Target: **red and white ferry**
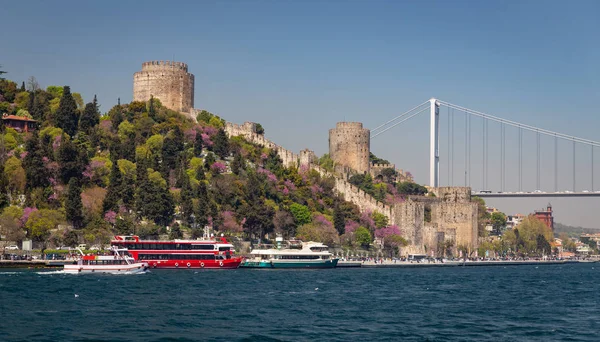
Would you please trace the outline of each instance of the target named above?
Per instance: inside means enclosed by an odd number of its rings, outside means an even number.
[[[119,235],[114,237],[111,244],[120,248],[126,248],[131,256],[138,262],[148,263],[150,268],[182,268],[233,269],[238,268],[243,259],[242,257],[235,256],[234,246],[223,237],[218,240],[213,239],[209,240],[142,240],[137,236],[123,236]]]

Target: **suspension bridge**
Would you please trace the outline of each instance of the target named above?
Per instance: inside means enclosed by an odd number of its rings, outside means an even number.
[[[469,186],[477,196],[502,198],[519,197],[600,197],[600,190],[595,189],[594,178],[594,149],[600,147],[600,142],[574,136],[506,119],[441,100],[432,98],[377,127],[371,131],[373,139],[414,117],[428,111],[430,118],[429,185],[433,187],[441,186],[440,179],[440,115],[444,118],[447,128],[447,141],[443,145],[446,155],[444,159],[444,170],[447,174],[445,186]],[[572,168],[569,172],[572,178],[565,179],[565,167]],[[471,181],[474,172],[480,173],[477,178],[478,184]],[[490,189],[491,177],[499,177],[493,182],[497,188]],[[581,179],[581,169],[584,169],[589,179]],[[564,189],[564,182],[569,182],[568,191]],[[473,152],[473,147],[477,147],[478,157]],[[456,182],[457,176],[463,178],[461,182]],[[458,149],[456,140],[461,140]],[[530,175],[533,168],[536,175]],[[534,149],[535,155],[529,154]]]

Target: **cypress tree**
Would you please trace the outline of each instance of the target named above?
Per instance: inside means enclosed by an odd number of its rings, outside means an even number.
[[[20,90],[20,92],[22,92],[26,91],[25,84],[23,80]]]
[[[65,208],[66,216],[67,220],[72,224],[75,229],[79,229],[83,227],[82,201],[81,200],[81,187],[79,181],[75,178],[71,178],[68,184],[68,188],[67,197],[65,204]]]
[[[121,190],[120,192],[123,203],[127,209],[133,209],[135,206],[135,181],[132,175],[125,174],[122,179]]]
[[[176,126],[167,136],[164,140],[162,150],[162,172],[164,179],[168,178],[169,172],[172,169],[176,169],[178,166],[178,158],[180,154],[184,148],[184,138],[183,133],[179,127],[180,126]]]
[[[72,177],[81,180],[83,172],[88,163],[88,159],[86,151],[81,147],[77,145],[77,141],[72,141],[64,138],[58,150],[57,161],[59,164],[60,177],[63,183],[68,183]]]
[[[196,156],[200,156],[202,152],[203,142],[201,134],[198,132],[197,132],[194,143],[194,155]]]
[[[138,214],[139,218],[146,216],[147,211],[146,206],[148,203],[148,196],[152,189],[151,190],[150,182],[148,178],[148,171],[147,162],[145,158],[137,158],[136,169],[136,178],[135,201],[135,207]]]
[[[111,211],[118,211],[118,204],[120,197],[120,189],[122,184],[122,180],[121,173],[118,166],[117,160],[115,159],[112,164],[111,171],[109,178],[109,183],[106,195],[103,202],[103,212]]]
[[[336,202],[335,206],[334,207],[334,216],[333,218],[334,222],[334,226],[338,233],[340,235],[344,234],[345,230],[345,219],[344,214],[339,205],[340,204]]]
[[[28,152],[23,161],[23,165],[26,175],[26,189],[29,190],[39,187],[46,187],[50,185],[49,178],[49,174],[44,164],[40,146],[38,133],[36,129],[30,138],[26,143],[26,151]]]
[[[155,122],[156,120],[156,111],[154,105],[154,98],[152,94],[151,97],[149,104],[148,115],[148,116],[154,120]]]
[[[70,86],[64,86],[64,90],[55,117],[55,126],[60,128],[71,137],[75,135],[77,131],[79,117],[76,103],[70,91]]]
[[[212,165],[212,164],[216,162],[216,160],[213,153],[208,153],[204,161],[204,166],[206,170],[210,170],[210,168]]]
[[[204,168],[201,164],[197,169],[196,172],[196,180],[201,181],[206,179],[205,172],[204,173]]]
[[[193,205],[192,201],[193,195],[193,191],[190,183],[189,178],[185,172],[182,172],[181,183],[182,181],[181,196],[181,203],[180,210],[182,217],[183,222],[189,227],[192,223],[191,216],[193,212]]]
[[[239,175],[241,170],[243,170],[245,166],[245,162],[241,154],[242,153],[237,153],[234,157],[234,158],[231,164],[231,168],[232,172],[236,175]]]
[[[226,134],[224,130],[223,129],[219,129],[217,133],[214,137],[213,140],[214,144],[213,146],[213,150],[216,154],[222,158],[228,157],[229,153],[229,142]]]
[[[200,181],[197,190],[198,205],[196,208],[196,221],[197,227],[202,228],[208,224],[208,218],[210,209],[209,206],[209,200],[207,187],[205,181]]]
[[[95,94],[93,102],[86,104],[85,108],[80,120],[79,125],[80,130],[88,134],[91,130],[93,128],[99,124],[100,120],[100,114],[98,108],[96,95]]]
[[[31,114],[33,113],[35,105],[35,92],[31,91],[30,93],[29,91],[29,95],[27,107],[27,111]]]

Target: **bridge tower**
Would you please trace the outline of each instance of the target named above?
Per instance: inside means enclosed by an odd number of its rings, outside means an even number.
[[[430,186],[436,188],[439,186],[439,110],[440,104],[434,97],[429,100],[430,104]]]

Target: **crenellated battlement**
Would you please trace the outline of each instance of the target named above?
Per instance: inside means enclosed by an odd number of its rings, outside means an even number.
[[[188,70],[188,65],[182,62],[168,61],[148,61],[142,63],[142,71],[157,70],[172,70],[173,68],[185,71],[186,73]]]

